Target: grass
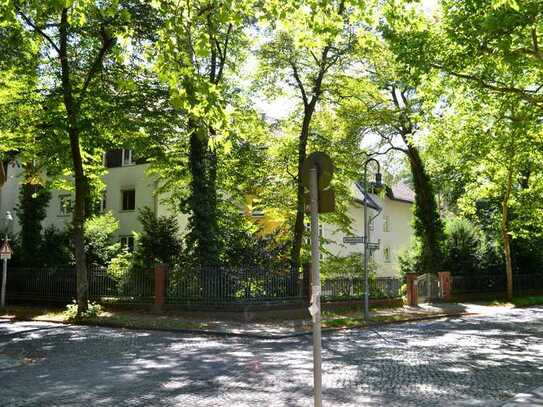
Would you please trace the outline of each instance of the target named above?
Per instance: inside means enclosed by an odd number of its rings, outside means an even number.
[[[522,307],[526,307],[538,305],[543,305],[543,296],[523,296],[521,297],[514,297],[511,302],[506,301],[502,300],[494,300],[488,303],[488,305],[497,306],[505,306]]]
[[[182,320],[178,315],[157,315],[141,311],[118,311],[105,309],[98,316],[83,319],[75,322],[76,323],[90,325],[103,325],[129,328],[154,329],[205,329],[208,325],[202,322]],[[36,321],[47,321],[63,323],[73,323],[65,309],[58,308],[50,309],[41,307],[21,306],[9,306],[0,310],[0,318],[8,318],[13,320]]]
[[[445,314],[438,314],[431,312],[426,313],[418,313],[416,316],[407,314],[396,314],[372,316],[369,325],[374,325],[394,323],[413,321],[435,317],[440,317]],[[348,317],[343,317],[329,318],[323,317],[322,324],[323,328],[355,328],[368,326],[368,323],[361,317],[346,316]]]

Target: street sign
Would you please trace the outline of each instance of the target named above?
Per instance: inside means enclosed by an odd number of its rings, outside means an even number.
[[[329,188],[324,190],[318,191],[318,213],[327,213],[335,211],[335,189]],[[310,197],[309,192],[306,192],[304,196],[305,196],[305,203],[306,201],[305,212],[310,214]]]
[[[6,239],[0,248],[0,259],[5,260],[10,260],[13,252],[9,243]]]
[[[343,237],[343,243],[352,244],[363,244],[365,241],[365,237],[363,236],[347,236]]]
[[[369,242],[367,246],[369,250],[378,250],[380,246],[379,242]]]
[[[310,170],[316,166],[318,171],[318,190],[321,191],[325,189],[330,183],[333,176],[334,166],[329,156],[323,152],[314,152],[307,156],[303,164],[302,171],[302,181],[304,186],[309,189],[310,187]]]

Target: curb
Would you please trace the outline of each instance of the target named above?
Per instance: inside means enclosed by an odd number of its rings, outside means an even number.
[[[42,320],[20,319],[5,317],[0,317],[0,322],[8,322],[25,321],[54,323],[67,326],[81,326],[104,327],[118,329],[140,331],[152,331],[176,333],[196,334],[200,335],[224,337],[237,337],[267,340],[272,340],[285,339],[312,335],[312,331],[300,331],[282,334],[265,334],[245,332],[222,331],[216,330],[181,328],[161,328],[130,326],[125,326],[118,324],[105,322],[95,323],[73,323],[51,320]],[[462,312],[457,313],[444,313],[398,321],[390,321],[371,323],[367,325],[360,325],[348,327],[338,327],[322,328],[321,332],[326,334],[357,329],[363,330],[382,326],[386,326],[394,324],[401,324],[440,319],[467,316],[474,316],[478,313]]]

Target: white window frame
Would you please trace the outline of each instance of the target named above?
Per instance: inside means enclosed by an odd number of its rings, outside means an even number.
[[[105,190],[100,200],[99,208],[99,212],[103,214],[104,213],[106,212],[107,206],[107,196]]]
[[[121,188],[121,212],[131,212],[135,211],[137,207],[136,198],[136,188],[132,187]],[[125,209],[124,206],[124,196],[125,192],[130,192],[133,191],[134,193],[134,208],[132,209]]]
[[[390,232],[391,228],[390,222],[391,223],[389,215],[384,215],[383,218],[383,232]]]
[[[390,247],[385,247],[383,250],[383,261],[386,263],[391,263],[391,251]]]
[[[260,218],[264,217],[265,213],[263,208],[257,209],[255,209],[255,206],[257,206],[257,207],[262,205],[262,202],[258,199],[253,199],[252,203],[251,204],[251,216],[255,218]],[[255,205],[255,201],[258,201],[257,205],[256,205]]]
[[[122,149],[122,165],[123,167],[128,166],[132,166],[136,164],[133,157],[133,150],[129,149]],[[128,156],[127,157],[125,156],[126,152]]]
[[[133,235],[121,235],[119,239],[120,242],[122,247],[129,249],[127,250],[131,252],[134,250],[135,246],[135,240]]]

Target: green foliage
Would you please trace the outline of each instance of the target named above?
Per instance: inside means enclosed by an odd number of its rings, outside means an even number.
[[[242,215],[236,207],[231,206],[228,208],[222,208],[222,215],[220,224],[222,241],[221,245],[223,249],[220,257],[221,261],[221,265],[234,268],[244,268],[277,271],[286,271],[288,268],[288,247],[289,241],[286,237],[286,231],[279,229],[268,235],[262,235],[259,227]]]
[[[85,245],[85,250],[88,264],[100,266],[105,266],[121,251],[121,245],[117,242],[113,242],[113,238],[119,227],[119,222],[110,212],[103,215],[97,215],[90,218],[86,219],[84,227]]]
[[[404,275],[408,273],[413,273],[420,274],[422,269],[421,264],[421,251],[420,244],[415,243],[409,248],[404,250],[398,254],[398,259],[400,270],[400,274]]]
[[[120,281],[127,277],[130,273],[132,269],[133,261],[133,255],[130,251],[122,250],[116,257],[112,258],[108,265],[107,270],[108,275],[115,279],[115,280]]]
[[[41,258],[35,254],[39,251],[42,241],[42,222],[46,217],[47,209],[51,196],[49,191],[40,185],[27,183],[22,183],[19,194],[19,201],[16,210],[17,217],[21,226],[21,231],[18,240],[18,258],[21,265],[30,267],[41,265]]]
[[[78,304],[74,299],[73,303],[67,305],[64,314],[68,322],[78,322],[83,321],[87,319],[91,319],[100,316],[102,309],[101,305],[94,302],[89,302],[86,312],[80,313],[78,311]]]
[[[178,256],[181,250],[181,243],[179,237],[179,228],[175,216],[163,216],[157,217],[150,208],[147,207],[140,210],[138,219],[142,226],[142,232],[137,236],[136,245],[134,253],[134,262],[137,267],[143,270],[147,270],[152,269],[155,265],[160,263],[173,264],[175,256]]]
[[[459,274],[474,274],[481,271],[484,244],[483,237],[476,227],[467,220],[462,218],[449,218],[446,223],[445,230],[444,252],[443,269],[450,272],[454,275]]]
[[[70,232],[60,230],[53,226],[49,226],[44,231],[40,251],[40,263],[45,267],[49,267],[73,265],[74,261],[72,247]]]
[[[328,255],[321,263],[321,274],[323,279],[338,277],[363,277],[364,273],[363,268],[363,255],[359,254],[352,254],[348,256],[336,256]],[[375,278],[378,265],[371,256],[368,263],[368,270],[370,278]]]

